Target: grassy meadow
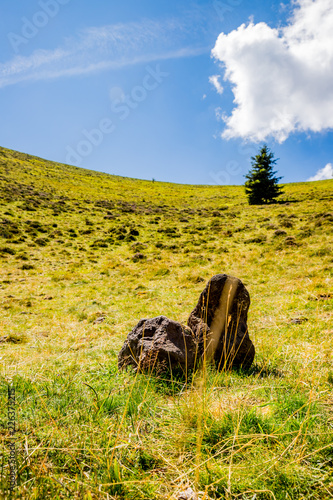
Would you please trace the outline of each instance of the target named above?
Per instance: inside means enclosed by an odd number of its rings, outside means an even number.
[[[333,499],[333,375],[332,352],[333,324],[333,181],[287,184],[279,203],[266,206],[248,206],[243,186],[191,186],[129,179],[58,164],[0,147],[0,498],[9,498],[7,388],[11,380],[15,388],[17,429],[15,436],[19,480],[11,499],[100,499],[177,500],[179,493],[191,486],[200,500],[219,499],[260,500]],[[249,332],[256,349],[255,363],[249,371],[217,372],[208,366],[186,378],[117,371],[117,355],[127,335],[140,319],[163,315],[185,323],[208,279],[221,272],[240,278],[250,292]]]

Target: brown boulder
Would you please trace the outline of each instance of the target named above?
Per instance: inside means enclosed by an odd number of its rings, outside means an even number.
[[[150,319],[142,319],[129,334],[118,356],[118,367],[122,369],[132,365],[136,370],[161,372],[170,369],[181,368],[182,370],[193,369],[197,355],[197,345],[196,340],[191,329],[164,316],[160,316]]]
[[[192,330],[197,340],[199,353],[208,361],[214,360],[218,369],[237,367],[249,368],[254,360],[255,350],[248,334],[247,321],[247,315],[250,304],[250,296],[244,285],[239,279],[223,274],[217,274],[210,280],[201,294],[198,303],[188,318],[188,325]]]

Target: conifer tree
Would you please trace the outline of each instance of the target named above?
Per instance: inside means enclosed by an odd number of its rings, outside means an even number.
[[[252,168],[246,176],[245,189],[250,205],[258,205],[270,203],[276,201],[277,197],[284,193],[278,183],[282,177],[276,177],[275,175],[277,172],[273,170],[274,166],[278,159],[274,159],[274,155],[266,145],[264,145],[256,156],[251,157]]]

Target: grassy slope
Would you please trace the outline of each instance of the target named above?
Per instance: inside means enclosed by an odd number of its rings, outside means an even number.
[[[16,389],[18,429],[16,436],[19,470],[18,498],[53,498],[172,499],[188,485],[201,492],[200,499],[324,499],[333,497],[332,335],[333,303],[332,267],[333,181],[285,185],[284,203],[264,207],[248,206],[242,187],[214,186],[187,186],[127,179],[62,165],[0,148],[0,287],[1,437],[4,453],[1,466],[0,487],[5,495],[8,467],[6,399],[7,381],[13,378]],[[140,318],[163,315],[185,322],[208,278],[222,271],[243,279],[252,297],[248,329],[257,349],[256,363],[250,373],[217,373],[208,369],[187,381],[165,381],[147,376],[116,372],[117,354],[127,334]],[[275,236],[277,228],[287,233]]]

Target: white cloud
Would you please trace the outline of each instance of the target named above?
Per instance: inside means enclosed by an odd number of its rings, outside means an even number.
[[[333,164],[329,163],[325,166],[325,167],[317,171],[317,173],[313,176],[306,180],[308,181],[315,181],[324,180],[333,179]]]
[[[115,69],[139,63],[143,64],[160,60],[182,58],[200,55],[207,51],[206,47],[198,45],[195,37],[191,38],[185,26],[180,21],[174,20],[159,22],[145,20],[140,23],[136,22],[98,27],[93,27],[82,30],[77,36],[66,40],[63,45],[53,50],[37,50],[27,57],[16,56],[7,62],[0,64],[0,88],[21,82],[72,76],[88,74],[109,69]]]
[[[225,114],[222,108],[221,107],[217,107],[215,110],[215,115],[218,121],[224,121],[225,119]]]
[[[292,133],[298,131],[308,131],[319,132],[333,127],[333,0],[296,0],[292,17],[286,27],[274,29],[263,22],[256,24],[252,22],[243,25],[228,34],[221,33],[212,52],[213,56],[224,65],[224,79],[231,82],[235,106],[231,114],[225,118],[226,127],[221,137],[226,138],[239,138],[262,141],[271,136],[282,142]]]
[[[218,94],[222,94],[224,89],[219,80],[220,76],[218,75],[213,75],[209,77],[209,81],[215,88]]]

